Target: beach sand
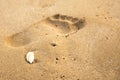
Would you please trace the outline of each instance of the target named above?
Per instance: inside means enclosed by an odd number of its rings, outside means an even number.
[[[60,0],[5,0],[0,0],[0,58],[0,80],[120,80],[120,23],[120,1],[118,0]],[[33,51],[35,56],[35,60],[32,65],[26,61],[25,56],[29,51]]]

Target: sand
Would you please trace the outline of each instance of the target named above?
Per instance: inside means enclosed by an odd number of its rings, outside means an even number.
[[[120,22],[120,1],[118,0],[60,0],[5,0],[0,0],[0,58],[0,80],[120,80],[120,36],[120,26],[119,28]],[[25,59],[25,55],[30,51],[33,51],[35,54],[35,60],[33,64],[29,64]]]

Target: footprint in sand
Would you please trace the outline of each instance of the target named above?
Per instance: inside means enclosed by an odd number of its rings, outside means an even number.
[[[76,32],[84,26],[85,22],[85,20],[83,19],[81,19],[65,15],[57,14],[50,17],[45,18],[47,19],[42,20],[39,22],[32,25],[26,29],[18,33],[12,35],[8,37],[7,37],[5,41],[8,46],[17,47],[23,46],[28,44],[34,41],[38,41],[37,40],[42,38],[46,35],[43,35],[44,33],[51,34],[53,37],[59,34],[62,35],[71,34]],[[51,39],[53,39],[52,37]]]
[[[76,32],[83,27],[85,23],[85,19],[80,19],[75,17],[64,15],[57,14],[55,15],[54,15],[45,19],[46,20],[42,20],[41,23],[45,24],[51,27],[53,27],[58,30],[60,30],[58,31],[62,34],[67,34]]]

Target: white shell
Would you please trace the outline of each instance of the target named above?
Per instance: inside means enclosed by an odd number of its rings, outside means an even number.
[[[34,52],[28,52],[26,55],[26,59],[31,65],[33,63],[34,59]]]

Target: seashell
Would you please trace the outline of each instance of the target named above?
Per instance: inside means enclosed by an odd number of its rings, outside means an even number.
[[[34,60],[34,52],[29,52],[26,54],[26,58],[27,62],[30,62],[28,63],[32,64]]]

